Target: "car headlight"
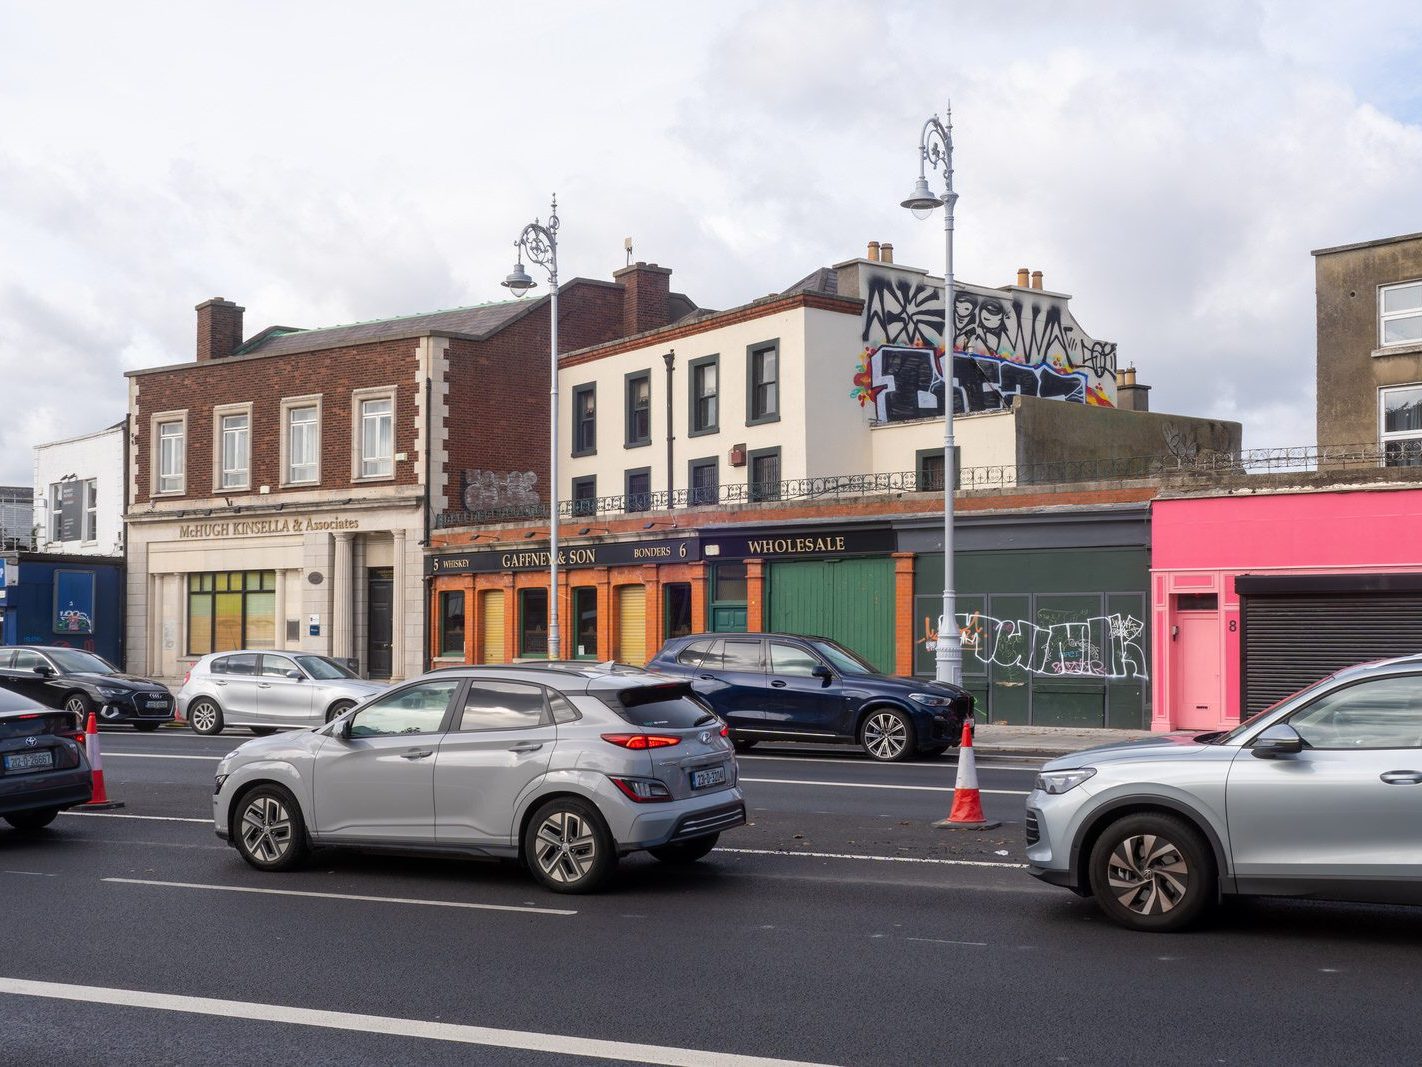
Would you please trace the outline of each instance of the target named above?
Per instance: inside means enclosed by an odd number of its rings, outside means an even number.
[[[1096,767],[1084,767],[1069,770],[1045,771],[1038,775],[1034,784],[1035,788],[1052,795],[1062,794],[1078,786],[1096,773]]]
[[[100,686],[97,690],[100,695],[110,699],[118,698],[124,696],[128,691],[122,688],[106,687]]]
[[[927,693],[911,693],[909,698],[916,702],[931,707],[949,707],[952,703],[952,698],[950,697]]]

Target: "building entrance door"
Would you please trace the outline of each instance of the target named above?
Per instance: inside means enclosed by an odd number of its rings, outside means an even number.
[[[1175,668],[1176,677],[1174,722],[1180,729],[1214,730],[1220,727],[1222,712],[1220,637],[1218,612],[1178,612],[1177,617]]]
[[[596,587],[580,586],[573,589],[573,607],[575,631],[574,657],[580,659],[597,659],[599,654],[598,644],[597,591]]]
[[[368,628],[367,661],[369,677],[376,679],[389,679],[392,675],[393,610],[393,570],[389,568],[373,568],[368,571]]]

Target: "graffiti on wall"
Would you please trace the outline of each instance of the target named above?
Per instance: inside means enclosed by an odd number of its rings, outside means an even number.
[[[537,475],[533,471],[513,472],[501,472],[465,469],[463,473],[462,502],[466,511],[481,511],[513,506],[534,505],[540,502],[536,491]]]
[[[1038,292],[964,289],[955,292],[953,315],[952,395],[955,413],[995,410],[1008,406],[1014,396],[1027,395],[1086,404],[1114,406],[1116,345],[1085,336],[1061,297]],[[850,393],[882,423],[942,415],[945,399],[943,289],[928,285],[920,276],[876,271],[867,276],[861,331],[862,348]]]
[[[971,653],[981,664],[1022,669],[1032,674],[1047,676],[1083,676],[1116,680],[1148,678],[1145,653],[1140,640],[1145,625],[1132,615],[1116,613],[1084,619],[1069,614],[1042,611],[1037,621],[998,619],[976,612],[958,614],[960,634],[965,655]],[[937,651],[937,635],[933,619],[924,618],[924,637],[918,641],[928,652]]]

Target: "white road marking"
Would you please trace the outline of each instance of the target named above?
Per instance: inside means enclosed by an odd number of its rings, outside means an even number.
[[[739,777],[738,781],[743,783],[778,784],[845,788],[884,789],[946,793],[951,793],[955,790],[950,786],[901,785],[888,783],[862,783],[807,780]],[[1010,790],[979,789],[980,794],[1019,796],[1028,796],[1030,791]]]
[[[51,877],[56,877],[51,873],[30,871],[18,870],[5,870],[0,873],[20,875],[30,876]]]
[[[781,1067],[795,1063],[799,1067],[814,1067],[801,1062],[674,1047],[404,1018],[321,1010],[304,1007],[250,1002],[118,988],[77,985],[0,977],[0,992],[23,996],[287,1024],[451,1042],[460,1044],[533,1051],[587,1058],[629,1061],[678,1067]]]
[[[846,767],[887,766],[864,759],[838,759],[826,757],[803,757],[766,754],[762,755],[738,754],[736,758],[738,762],[753,761],[775,761],[792,764],[805,763],[823,763]],[[1002,764],[980,761],[975,764],[980,769],[989,769],[1037,773],[1039,767],[1027,767],[1016,764]],[[938,763],[938,767],[952,774],[956,767],[956,762]],[[904,764],[905,767],[934,766],[931,764]],[[1044,763],[1049,757],[1029,757]]]
[[[1028,864],[918,857],[884,856],[819,852],[805,852],[762,849],[724,848],[716,847],[713,852],[720,853],[761,856],[830,859],[859,861],[892,862],[1009,869],[1026,869]]]
[[[987,943],[963,941],[929,938],[912,937],[905,939],[909,941],[941,944],[980,947],[987,947]]]
[[[70,810],[61,812],[60,815],[79,816],[90,818],[107,818],[152,821],[159,821],[189,823],[204,823],[213,826],[213,820],[209,818],[175,817],[97,812],[90,812]]]
[[[103,754],[105,759],[116,758],[139,758],[198,761],[220,761],[224,756],[195,755],[140,752],[108,751]]]
[[[430,906],[474,910],[483,910],[559,916],[574,916],[579,912],[572,910],[510,905],[487,904],[429,899],[391,897],[277,889],[198,883],[174,882],[110,877],[101,879],[105,883],[149,886],[168,888],[219,891],[267,895]]]

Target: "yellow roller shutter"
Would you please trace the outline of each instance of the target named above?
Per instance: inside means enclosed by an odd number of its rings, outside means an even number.
[[[481,634],[480,661],[487,664],[505,663],[505,607],[503,590],[492,590],[482,593]]]
[[[619,586],[617,593],[618,627],[618,647],[616,659],[621,662],[638,666],[643,665],[647,659],[646,638],[646,621],[645,586]]]

